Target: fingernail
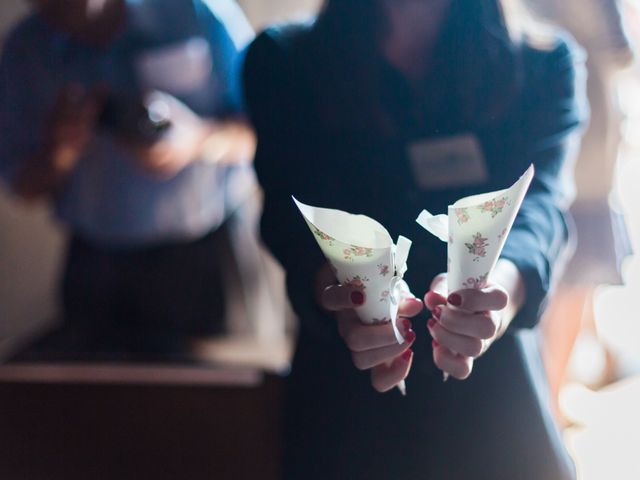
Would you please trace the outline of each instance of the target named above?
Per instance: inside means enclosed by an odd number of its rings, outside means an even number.
[[[440,306],[437,306],[433,309],[432,314],[433,318],[437,320],[439,320],[442,310]]]
[[[435,340],[433,340],[432,343],[432,347],[434,348],[439,347],[439,343]]]
[[[409,330],[405,335],[405,340],[407,343],[411,343],[415,341],[417,335],[416,334],[413,330]]]
[[[361,291],[356,290],[351,293],[350,297],[353,304],[359,306],[363,305],[365,300],[364,295]]]
[[[407,349],[401,356],[401,357],[404,361],[408,363],[411,359],[413,355],[413,351],[411,349]]]
[[[460,306],[462,303],[462,299],[460,295],[455,293],[448,296],[448,303],[449,303],[454,306]]]
[[[402,322],[405,338],[408,333],[408,332],[412,330],[412,325],[411,321],[407,319],[403,319]]]
[[[433,329],[436,324],[436,320],[432,318],[428,320],[428,325],[429,329]]]

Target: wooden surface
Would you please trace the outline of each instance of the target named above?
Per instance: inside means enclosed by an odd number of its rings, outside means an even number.
[[[222,386],[146,386],[95,384],[0,383],[0,478],[4,480],[109,479],[253,479],[266,480],[279,478],[280,430],[282,379],[268,376],[258,387]]]

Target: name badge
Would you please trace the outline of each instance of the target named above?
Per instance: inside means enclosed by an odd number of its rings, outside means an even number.
[[[480,144],[476,136],[472,134],[465,134],[445,138],[424,140],[411,143],[407,148],[416,184],[422,189],[427,190],[469,186],[480,184],[486,182],[488,178],[488,173],[485,158]]]

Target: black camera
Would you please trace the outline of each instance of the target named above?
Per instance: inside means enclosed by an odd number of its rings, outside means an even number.
[[[139,96],[130,96],[111,94],[106,99],[98,118],[98,125],[104,130],[127,141],[149,144],[154,143],[161,138],[171,126],[171,122],[169,118],[168,106],[161,101],[155,101],[149,105]]]

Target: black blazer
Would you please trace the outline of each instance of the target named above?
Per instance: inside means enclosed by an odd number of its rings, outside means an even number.
[[[246,101],[259,138],[255,166],[266,197],[261,229],[264,240],[286,270],[289,296],[300,319],[300,332],[288,388],[285,463],[287,478],[412,479],[570,479],[575,475],[550,414],[543,372],[533,332],[553,280],[554,267],[563,256],[568,238],[565,210],[567,193],[561,180],[571,136],[583,119],[582,97],[576,94],[576,71],[573,52],[565,39],[546,52],[523,46],[522,59],[524,74],[521,92],[503,116],[492,123],[474,126],[457,121],[455,109],[424,112],[431,121],[415,123],[403,111],[412,107],[411,100],[401,97],[407,86],[393,69],[385,67],[383,96],[391,99],[403,132],[392,136],[373,131],[336,127],[325,119],[317,99],[330,97],[313,74],[322,59],[314,55],[308,27],[272,28],[259,36],[248,51],[244,73]],[[532,162],[537,172],[501,256],[517,264],[526,282],[527,302],[507,333],[476,363],[472,376],[464,382],[451,381],[444,385],[432,361],[430,338],[421,318],[413,323],[418,336],[406,399],[393,392],[381,396],[370,387],[368,376],[354,368],[338,334],[334,318],[320,311],[313,300],[313,277],[324,260],[310,232],[290,199],[294,195],[305,203],[370,215],[388,228],[392,236],[402,234],[414,240],[406,279],[416,295],[423,295],[435,274],[446,270],[446,245],[431,237],[414,222],[423,207],[437,213],[462,196],[504,188],[512,184]],[[481,145],[489,175],[486,181],[478,185],[426,191],[417,186],[407,154],[407,145],[416,140],[439,138],[463,133],[475,135]]]

